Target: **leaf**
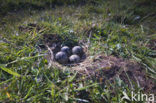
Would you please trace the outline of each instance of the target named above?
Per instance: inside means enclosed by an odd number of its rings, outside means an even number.
[[[6,94],[7,95],[10,100],[11,98],[11,96],[7,91]]]
[[[14,76],[20,77],[21,75],[16,72],[13,71],[7,68],[1,67],[0,67],[2,70]]]

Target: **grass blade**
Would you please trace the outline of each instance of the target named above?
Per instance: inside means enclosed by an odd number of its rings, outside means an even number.
[[[20,77],[21,75],[16,72],[13,71],[7,68],[1,67],[0,67],[2,70],[14,76]]]

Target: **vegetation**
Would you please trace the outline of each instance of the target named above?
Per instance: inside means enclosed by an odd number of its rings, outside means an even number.
[[[156,76],[156,33],[155,26],[156,20],[155,18],[156,8],[154,0],[113,0],[70,0],[66,2],[63,0],[34,0],[30,1],[12,0],[8,0],[4,1],[1,1],[0,8],[0,61],[0,102],[19,103],[61,103],[59,102],[65,103],[113,103],[126,102],[121,100],[124,90],[130,97],[131,91],[153,93],[152,91],[145,91],[143,87],[138,86],[137,83],[130,80],[134,87],[127,84],[119,77],[117,77],[112,81],[107,80],[104,82],[99,78],[88,79],[88,76],[84,75],[79,76],[79,72],[71,71],[69,66],[64,70],[58,69],[58,67],[53,66],[49,66],[49,62],[46,57],[48,54],[48,50],[45,46],[44,37],[45,34],[50,35],[59,35],[62,39],[62,44],[67,44],[70,42],[66,38],[70,39],[73,42],[85,43],[88,47],[88,58],[90,58],[101,53],[107,56],[112,55],[119,58],[123,58],[125,60],[131,60],[140,64],[142,69],[146,70],[147,77],[152,78],[155,84]]]

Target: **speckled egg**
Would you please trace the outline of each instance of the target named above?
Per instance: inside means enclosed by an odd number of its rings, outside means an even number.
[[[68,62],[68,57],[66,53],[61,51],[57,53],[56,53],[55,57],[56,61],[57,61],[62,64],[64,64]]]
[[[72,53],[80,56],[82,55],[83,51],[82,47],[78,46],[76,46],[72,48]]]
[[[79,56],[74,54],[75,55],[71,55],[69,58],[69,61],[72,63],[76,63],[80,62],[80,57]]]
[[[64,52],[69,56],[71,53],[70,48],[67,46],[63,46],[61,49],[62,52]]]

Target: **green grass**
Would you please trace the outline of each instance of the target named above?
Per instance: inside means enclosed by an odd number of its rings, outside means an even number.
[[[88,41],[88,37],[90,30],[94,38],[90,38],[89,52],[90,56],[102,53],[106,55],[113,55],[129,60],[133,60],[141,64],[143,69],[146,69],[147,75],[156,80],[156,51],[147,46],[151,40],[156,40],[156,32],[154,27],[155,17],[152,15],[155,11],[153,6],[139,7],[134,2],[121,0],[123,1],[106,1],[96,6],[89,4],[82,6],[65,6],[57,7],[54,9],[45,9],[40,11],[36,10],[20,10],[22,11],[8,13],[4,18],[2,15],[0,30],[0,102],[19,103],[59,103],[61,102],[74,103],[80,102],[85,103],[89,102],[94,103],[119,103],[121,100],[122,92],[126,91],[129,96],[132,88],[130,88],[118,77],[114,82],[106,81],[106,83],[98,83],[99,80],[85,79],[86,76],[79,77],[78,72],[71,72],[69,67],[64,71],[54,67],[48,67],[48,62],[45,57],[47,50],[41,50],[40,45],[43,45],[42,38],[43,40],[43,34],[59,34],[62,38],[67,37],[75,41]],[[23,32],[18,29],[19,26],[25,26],[30,23],[37,23],[41,28],[40,32],[34,28],[29,32]],[[139,92],[137,91],[143,92],[141,88],[136,86],[133,91]],[[136,19],[134,18],[140,15],[140,19]],[[149,8],[154,9],[149,12]],[[96,24],[94,28],[91,25]],[[65,44],[68,41],[64,41]]]

